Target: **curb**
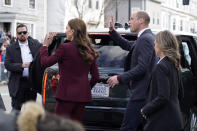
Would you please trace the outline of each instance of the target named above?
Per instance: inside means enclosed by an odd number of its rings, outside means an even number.
[[[8,83],[8,81],[2,81],[1,80],[0,85],[7,85]]]

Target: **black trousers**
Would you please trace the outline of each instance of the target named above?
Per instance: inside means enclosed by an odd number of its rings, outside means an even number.
[[[141,109],[145,104],[145,100],[129,100],[126,111],[124,115],[123,121],[121,126],[120,131],[137,131],[142,128],[144,128],[139,126],[143,126],[144,122],[145,122],[143,117],[142,116],[140,111]]]
[[[18,91],[16,96],[14,97],[12,97],[12,108],[15,110],[21,110],[22,104],[26,102],[31,100],[35,101],[37,96],[37,95],[36,91],[33,90],[31,82],[27,79],[29,78],[23,77],[20,80],[19,91]]]
[[[0,95],[0,109],[5,110],[6,110],[5,107],[3,100],[1,96],[1,93]]]

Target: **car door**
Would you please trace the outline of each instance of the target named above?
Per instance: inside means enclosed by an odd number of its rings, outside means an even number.
[[[125,109],[130,95],[130,91],[127,85],[124,85],[120,84],[114,87],[115,88],[110,88],[108,84],[106,84],[107,79],[111,76],[120,74],[124,73],[124,67],[125,59],[128,53],[128,51],[126,51],[120,48],[110,37],[108,33],[99,33],[93,34],[89,33],[90,37],[91,37],[92,41],[95,45],[96,50],[100,53],[100,55],[97,60],[99,67],[99,72],[101,80],[92,90],[92,93],[93,101],[86,106],[85,114],[84,117],[83,121],[85,125],[100,126],[113,126],[119,128],[122,121]],[[132,35],[124,34],[123,32],[122,36],[129,40],[134,40],[136,39],[136,35]]]
[[[181,65],[182,67],[181,72],[183,87],[184,94],[183,98],[180,99],[180,102],[181,110],[183,114],[184,126],[186,130],[189,130],[190,126],[190,111],[191,109],[194,105],[197,99],[197,85],[196,81],[197,65],[197,52],[196,43],[193,37],[191,36],[181,35],[183,36],[179,36],[180,51],[181,57]]]

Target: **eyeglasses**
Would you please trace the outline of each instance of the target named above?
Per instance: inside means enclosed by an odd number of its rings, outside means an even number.
[[[18,35],[24,34],[25,36],[27,33],[27,31],[23,31],[21,32],[17,32]]]

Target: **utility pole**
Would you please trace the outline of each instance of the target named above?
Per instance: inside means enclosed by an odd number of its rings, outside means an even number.
[[[116,23],[118,20],[118,1],[116,0]]]
[[[128,6],[129,4],[128,9],[128,22],[130,20],[131,14],[131,0],[128,0]]]

